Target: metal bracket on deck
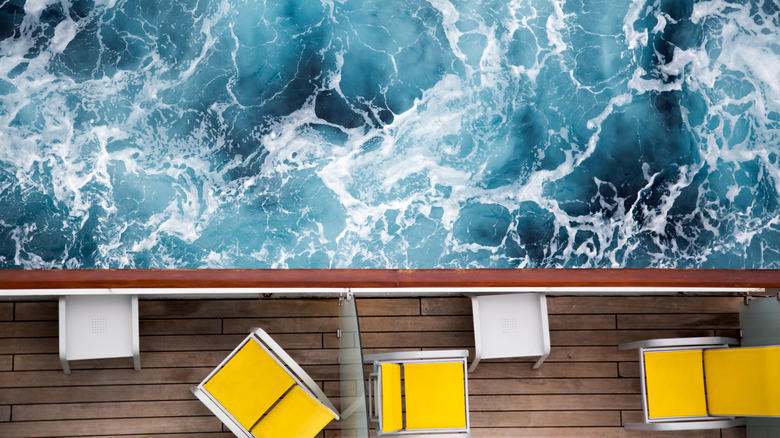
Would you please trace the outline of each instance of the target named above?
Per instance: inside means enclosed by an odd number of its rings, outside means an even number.
[[[338,305],[341,306],[344,301],[348,301],[352,299],[353,295],[351,289],[349,289],[345,292],[340,293]],[[337,338],[341,338],[341,329],[337,329]]]
[[[347,301],[351,300],[353,296],[353,292],[349,289],[345,292],[341,292],[339,298],[339,306],[341,306],[343,301]]]
[[[745,306],[749,306],[749,304],[752,299],[752,298],[749,293],[745,295],[744,300],[744,304]],[[780,298],[780,297],[778,298],[779,300]]]

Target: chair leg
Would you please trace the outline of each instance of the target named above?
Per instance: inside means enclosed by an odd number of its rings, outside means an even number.
[[[134,368],[137,371],[141,369],[140,356],[139,327],[138,302],[138,296],[134,294],[131,298],[131,322],[132,326],[131,331]]]
[[[546,360],[549,355],[549,353],[546,354],[541,356],[537,362],[536,362],[532,368],[533,369],[539,369],[544,361]]]
[[[71,369],[70,371],[68,360],[63,357],[60,358],[62,367],[64,372],[64,374],[71,374]]]
[[[470,366],[469,367],[468,371],[469,373],[473,373],[481,359],[480,357],[475,355],[475,357]]]
[[[66,334],[67,327],[66,318],[67,314],[66,309],[66,297],[62,296],[59,299],[59,354],[62,367],[65,374],[70,374],[71,372],[67,358],[67,354],[66,350],[67,344],[67,332]]]

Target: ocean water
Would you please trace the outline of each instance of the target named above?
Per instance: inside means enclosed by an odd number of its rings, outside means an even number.
[[[362,0],[176,0],[0,0],[0,268],[490,268],[584,267],[780,268],[780,2],[776,0]]]

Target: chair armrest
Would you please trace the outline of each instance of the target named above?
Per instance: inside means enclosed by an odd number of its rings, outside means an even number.
[[[370,354],[364,355],[364,362],[382,361],[405,360],[432,359],[461,358],[468,358],[468,350],[436,350],[434,351],[423,351],[401,352]]]
[[[654,339],[625,343],[618,345],[618,350],[626,350],[642,348],[694,346],[717,345],[739,345],[740,341],[736,338],[724,337],[692,337],[688,338],[676,338]]]
[[[624,423],[624,429],[629,430],[662,431],[693,430],[703,430],[728,428],[745,425],[746,421],[744,418],[736,418],[732,419],[719,419],[695,421],[675,421],[665,422],[643,423]]]

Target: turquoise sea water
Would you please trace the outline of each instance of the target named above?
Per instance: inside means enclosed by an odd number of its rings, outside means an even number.
[[[349,268],[616,267],[780,268],[780,3],[776,0],[512,0],[490,1],[408,0],[181,1],[119,0],[0,0],[0,268]]]

